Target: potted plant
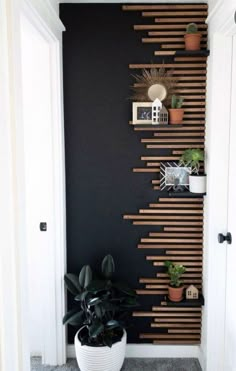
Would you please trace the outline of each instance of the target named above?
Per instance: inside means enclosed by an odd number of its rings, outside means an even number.
[[[171,101],[171,108],[169,109],[170,117],[170,124],[181,124],[183,119],[184,111],[184,110],[182,107],[184,99],[182,97],[175,95],[173,95]]]
[[[195,50],[200,50],[201,33],[198,32],[198,27],[195,23],[191,23],[187,25],[186,29],[186,33],[184,37],[185,41],[185,49],[188,50],[197,51]]]
[[[204,151],[200,149],[189,149],[185,150],[180,159],[179,164],[184,166],[189,167],[191,172],[189,176],[189,186],[190,192],[195,193],[205,193],[206,191],[206,175],[204,174],[199,174],[200,170],[200,162],[205,160],[204,159]]]
[[[136,293],[124,284],[112,280],[115,269],[114,261],[111,255],[107,255],[102,261],[101,272],[96,279],[89,265],[85,265],[81,270],[79,276],[69,273],[64,276],[66,287],[74,297],[76,306],[65,315],[63,319],[63,324],[70,324],[78,327],[78,331],[75,336],[75,348],[78,365],[81,371],[104,371],[109,369],[109,371],[120,371],[124,361],[126,345],[126,338],[125,321],[129,309],[137,305],[137,298]]]
[[[170,300],[174,302],[180,302],[183,298],[183,291],[184,287],[181,280],[180,279],[181,275],[186,271],[186,268],[182,265],[176,264],[170,261],[165,261],[165,263],[164,263],[168,270],[167,271],[170,278],[170,282],[168,288],[168,295]]]

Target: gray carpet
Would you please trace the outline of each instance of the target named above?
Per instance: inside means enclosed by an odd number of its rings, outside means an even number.
[[[130,358],[125,360],[124,367],[123,365],[122,371],[201,371],[200,365],[197,359],[189,358],[190,359],[183,358],[179,358],[175,359],[171,358],[167,359],[164,358],[160,359],[154,359]],[[68,360],[68,363],[64,366],[58,367],[42,366],[39,358],[33,358],[31,364],[31,371],[79,371],[77,365],[76,360]]]

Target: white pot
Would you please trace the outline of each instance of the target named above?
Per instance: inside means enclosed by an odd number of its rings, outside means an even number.
[[[80,371],[120,371],[124,362],[126,346],[127,339],[127,335],[125,329],[122,339],[118,343],[113,344],[111,348],[107,346],[93,347],[85,345],[81,345],[78,335],[79,331],[76,333],[74,341],[77,361]]]
[[[205,193],[206,191],[206,175],[189,175],[189,188],[190,192],[195,193]]]

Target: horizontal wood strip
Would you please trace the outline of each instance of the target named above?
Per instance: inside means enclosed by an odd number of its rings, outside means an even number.
[[[152,184],[160,184],[160,180],[152,180]]]
[[[156,323],[152,323],[151,326],[153,328],[180,328],[178,329],[187,328],[192,328],[201,329],[201,325],[199,324],[187,324],[179,323],[181,324],[167,323],[161,323],[163,324]]]
[[[154,24],[152,25],[134,25],[134,30],[138,31],[153,30],[162,30],[166,29],[171,30],[186,30],[186,24],[181,25],[181,24],[161,24]],[[206,24],[202,24],[198,26],[200,32],[200,30],[208,29]]]
[[[199,202],[203,203],[203,198],[174,198],[173,197],[167,198],[160,197],[159,200],[161,202],[174,202],[178,203],[183,202],[183,203],[188,202],[199,203]]]
[[[182,37],[157,37],[153,38],[153,37],[146,38],[142,38],[142,43],[157,43],[168,42],[166,43],[174,42],[178,42],[183,43],[184,41],[184,36]],[[206,42],[207,40],[207,39],[203,37],[202,40]]]
[[[180,251],[182,250],[166,250],[166,255],[183,255],[187,253],[189,255],[201,255],[204,253],[201,251],[188,250],[186,253],[186,250]],[[184,249],[184,246],[183,247]]]
[[[136,290],[137,295],[164,295],[168,294],[168,290]]]
[[[174,339],[178,338],[183,339],[200,339],[200,336],[198,335],[181,335],[163,334],[140,334],[139,338],[140,337],[142,339]]]
[[[202,61],[206,61],[207,59],[208,58],[204,56],[200,57],[194,56],[189,57],[187,56],[184,56],[180,57],[176,57],[174,58],[175,62],[191,62]]]
[[[202,233],[174,233],[168,232],[170,233],[162,232],[150,232],[149,235],[151,237],[197,237],[201,238],[202,237]]]
[[[192,227],[191,228],[185,227],[164,227],[164,230],[167,231],[203,231],[203,228],[195,227],[196,228]]]
[[[159,289],[164,289],[168,288],[168,283],[164,284],[157,284],[159,285],[153,284],[149,284],[145,285],[145,287],[147,290],[150,289],[154,289],[152,290]],[[195,284],[195,286],[199,289],[201,289],[202,286],[198,284]],[[186,283],[185,285],[185,289],[189,284],[190,286],[190,283]],[[166,315],[169,316],[169,315],[170,314]]]
[[[133,220],[137,219],[146,220],[179,220],[181,217],[181,220],[203,220],[203,216],[202,215],[198,216],[194,215],[186,215],[188,216],[183,215],[179,216],[180,215],[146,215],[142,214],[144,215],[125,215],[124,214],[123,219],[129,219]],[[173,242],[175,242],[174,240]]]
[[[139,281],[141,283],[164,283],[169,284],[169,278],[164,279],[156,278],[140,278]],[[200,279],[193,279],[192,277],[188,279],[182,279],[183,283],[189,282],[196,283],[201,283],[202,280]],[[162,310],[165,311],[167,307]],[[162,306],[161,308],[163,308]]]
[[[160,163],[153,162],[155,163],[151,162],[147,162],[146,166],[151,167],[160,167]]]
[[[173,11],[162,11],[142,12],[142,16],[145,17],[154,17],[159,16],[163,17],[168,16],[168,17],[172,16],[176,17],[177,16],[188,16],[192,17],[196,16],[207,17],[208,12],[207,11],[203,11],[195,10],[196,11],[190,10],[192,11],[177,11],[179,12]],[[175,18],[172,18],[173,22],[175,21]],[[205,18],[204,19],[205,21]]]
[[[158,214],[193,214],[203,214],[203,210],[191,210],[171,209],[172,210],[166,209],[168,210],[162,209],[140,209],[139,212],[142,213],[147,214],[145,213]]]
[[[170,249],[183,249],[183,246],[181,245],[168,245],[150,244],[138,244],[138,248],[143,249],[159,249],[163,250]],[[186,245],[185,244],[184,249],[198,249],[202,250],[202,245]]]
[[[183,278],[188,277],[192,278],[197,277],[202,277],[202,274],[200,273],[184,273],[182,276]],[[159,272],[155,275],[158,277],[165,277],[169,278],[169,275],[166,273],[161,273]],[[161,305],[165,305],[166,302],[161,302]]]
[[[186,29],[182,29],[184,30],[172,31],[150,31],[148,32],[148,36],[152,37],[170,36],[184,36],[186,33]],[[198,57],[197,56],[191,57],[183,56],[185,57],[175,57],[178,58],[188,58],[191,60],[190,58],[194,58],[196,60],[206,60],[207,58],[206,56]],[[207,31],[201,31],[201,33],[203,36],[207,35]]]
[[[174,225],[187,226],[185,225],[192,226],[198,226],[203,225],[203,222],[199,222],[195,221],[196,222],[182,221],[171,221],[165,220],[167,221],[133,221],[132,225],[164,225],[162,226],[169,225]]]
[[[170,318],[166,319],[162,318],[154,318],[154,322],[161,323],[163,322],[164,323],[167,321],[171,323],[177,323],[175,322],[180,323],[180,322],[187,323],[201,323],[201,319],[197,319],[183,318],[179,319],[181,318]],[[157,317],[157,315],[154,316]]]
[[[168,333],[171,334],[199,334],[201,333],[201,329],[168,329]]]
[[[203,9],[208,9],[208,8],[207,4],[167,4],[163,5],[123,5],[122,8],[123,11],[135,11],[154,10],[165,10],[163,11],[170,10],[184,10],[191,9],[189,10],[198,9],[196,10]]]
[[[180,264],[181,264],[185,266],[185,267],[189,267],[202,266],[202,263],[200,262],[196,263],[198,262],[194,262],[182,261],[182,260],[180,261],[177,259],[174,260],[179,262],[177,263]],[[164,262],[162,262],[156,261],[158,262],[154,262],[153,265],[156,266],[164,266]],[[170,259],[168,258],[168,260],[172,260]]]
[[[195,131],[199,130],[200,131],[204,131],[206,127],[202,126],[190,127],[186,125],[184,127],[180,127],[173,125],[169,125],[169,127],[166,127],[164,128],[160,126],[156,126],[156,125],[152,127],[148,126],[144,127],[135,126],[134,124],[134,131],[154,131],[158,132],[158,133],[154,133],[154,136],[159,136],[157,135],[160,131],[166,131],[168,136],[168,132],[171,131],[181,131],[181,132],[185,131],[189,132],[190,131]],[[185,125],[185,122],[184,123]],[[191,137],[191,134],[190,135]]]
[[[157,340],[153,341],[153,344],[156,345],[198,345],[202,343],[200,341],[184,340],[185,341],[181,340],[172,340],[174,341],[167,340],[169,341],[163,340]]]
[[[200,256],[170,256],[169,258],[168,256],[168,260],[173,261],[179,260],[194,261],[202,261],[202,257]],[[167,258],[166,256],[146,256],[146,260],[153,261],[163,261],[167,260]],[[185,252],[186,254],[189,252]]]
[[[193,88],[197,87],[198,88],[202,87],[206,87],[206,82],[197,82],[199,83],[195,82],[190,83],[188,82],[182,82],[178,83],[178,81],[175,86],[175,87],[174,91],[178,91],[180,90],[176,88],[181,88],[186,87]]]
[[[143,161],[166,161],[177,160],[181,157],[177,156],[142,156],[141,159]]]
[[[188,24],[192,22],[198,23],[201,25],[205,25],[205,18],[197,17],[189,17],[191,18],[185,17],[181,18],[183,17],[177,18],[178,17],[173,18],[159,17],[154,19],[155,23],[162,24],[162,23],[167,24],[172,24],[176,25],[176,23],[185,23],[184,25],[186,29],[186,24]],[[177,13],[176,15],[178,15]]]
[[[181,203],[183,204],[160,203],[150,203],[149,206],[155,208],[161,208],[165,207],[166,208],[196,208],[198,209],[203,207],[203,205],[198,203],[198,204],[189,204]]]
[[[159,171],[159,168],[133,168],[133,172],[138,173],[155,173]]]
[[[176,312],[176,311],[172,313],[168,312],[158,312],[160,311],[156,312],[156,317],[160,318],[165,317],[171,317],[176,318],[181,317],[186,318],[190,317],[191,318],[201,318],[201,313],[197,312],[194,312],[190,311],[182,313],[180,312]]]
[[[140,64],[129,64],[129,68],[132,69],[157,68],[161,68],[163,67],[168,69],[168,68],[172,69],[173,68],[181,68],[179,69],[188,68],[196,68],[196,70],[197,72],[199,68],[205,68],[206,66],[206,64],[204,63],[185,63],[181,64],[155,63],[148,63],[142,64],[144,63]],[[202,73],[206,73],[206,71],[205,69],[203,70],[199,70]],[[173,71],[181,74],[182,70],[180,71]],[[191,70],[187,70],[187,73],[192,70],[190,69]]]
[[[180,141],[184,143],[204,143],[204,139],[198,138],[200,139],[192,138],[191,139],[187,138],[180,139],[174,138],[168,138],[162,139],[164,138],[158,139],[148,138],[150,139],[141,139],[141,142],[144,143],[164,143],[168,142],[175,143],[181,142]]]
[[[164,49],[172,49],[176,50],[177,49],[181,49],[185,50],[185,44],[161,44],[161,48]],[[201,44],[202,49],[203,48],[206,48],[207,46],[207,44],[205,43],[203,44]],[[155,56],[156,52],[156,50],[154,53]]]
[[[200,145],[196,144],[195,145],[189,144],[181,145],[183,144],[175,144],[174,146],[177,148],[182,148],[186,149],[191,148],[202,148],[206,147],[204,145]],[[173,148],[173,144],[171,145],[167,145],[163,144],[161,145],[146,145],[146,148],[149,149],[153,149],[166,148],[171,149]]]
[[[152,309],[153,311],[162,312],[187,312],[200,312],[203,310],[199,307],[171,307],[165,306],[167,307],[159,306],[153,306]]]

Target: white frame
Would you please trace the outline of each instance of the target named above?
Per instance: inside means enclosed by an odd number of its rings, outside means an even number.
[[[132,112],[133,116],[132,117],[132,121],[133,125],[141,124],[146,125],[152,124],[152,118],[150,120],[141,120],[137,118],[137,111],[139,107],[150,108],[151,108],[151,113],[152,111],[152,102],[133,102],[132,108]],[[151,117],[152,117],[152,113],[151,115]]]
[[[1,223],[3,230],[0,237],[1,252],[0,261],[0,296],[1,300],[0,313],[1,326],[0,331],[1,348],[0,359],[0,368],[5,371],[28,371],[30,367],[29,335],[27,325],[28,314],[26,265],[27,261],[27,252],[25,240],[26,233],[25,212],[24,159],[24,138],[22,115],[21,55],[20,42],[20,19],[23,14],[51,44],[52,76],[51,82],[53,106],[53,140],[55,170],[54,177],[54,207],[55,222],[54,229],[55,247],[54,292],[50,305],[55,319],[49,327],[45,318],[45,328],[48,332],[45,336],[44,352],[43,357],[46,363],[57,365],[65,363],[66,357],[66,344],[65,329],[61,324],[65,303],[63,277],[65,270],[65,248],[66,244],[65,233],[65,196],[63,107],[62,90],[62,54],[61,49],[62,33],[65,29],[59,18],[49,4],[43,0],[1,0],[0,5],[0,38],[2,51],[0,65],[0,76],[5,88],[0,90],[1,117],[5,120],[1,127],[0,146],[2,153],[1,160],[1,184],[3,188],[0,193],[1,207]],[[54,335],[53,343],[51,336],[48,343],[47,335]]]

